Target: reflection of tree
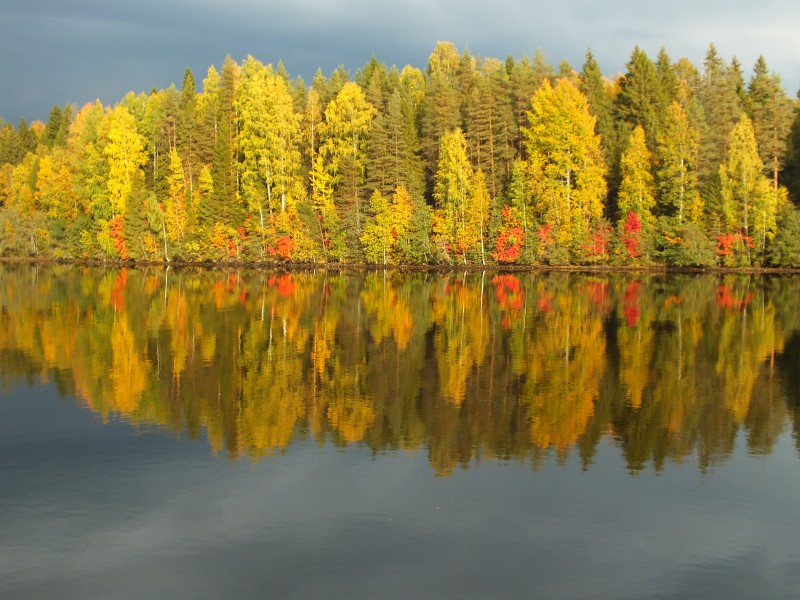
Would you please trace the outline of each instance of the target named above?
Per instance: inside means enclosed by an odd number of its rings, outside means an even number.
[[[392,336],[399,349],[403,350],[407,347],[414,328],[414,322],[405,298],[401,297],[397,292],[387,272],[383,271],[367,274],[361,295],[365,310],[374,317],[370,331],[373,341],[378,344],[385,338]]]
[[[466,277],[456,278],[450,277],[442,279],[433,300],[434,317],[436,324],[434,338],[442,395],[448,400],[459,405],[464,399],[467,380],[473,369],[483,363],[487,343],[488,325],[484,294],[485,276],[481,275],[480,281],[468,283]]]
[[[240,435],[240,449],[256,457],[271,449],[285,449],[289,444],[298,423],[304,416],[306,391],[302,383],[303,379],[304,361],[299,349],[304,347],[308,334],[296,327],[296,320],[287,307],[291,306],[289,301],[284,301],[279,288],[271,286],[261,291],[261,310],[257,310],[248,315],[248,324],[242,336],[240,366],[242,373],[242,406],[237,416]],[[268,310],[267,297],[271,300]]]
[[[719,335],[718,354],[716,364],[716,371],[720,379],[722,399],[737,423],[741,423],[746,416],[761,364],[768,358],[775,347],[775,309],[771,304],[765,305],[762,298],[753,299],[749,279],[739,282],[722,284],[717,290],[724,289],[725,302],[721,304],[719,290],[717,295],[720,312],[718,319]]]
[[[644,390],[648,382],[652,377],[651,368],[652,352],[654,329],[644,325],[639,321],[650,322],[642,318],[641,281],[632,280],[626,283],[622,301],[622,310],[624,314],[624,323],[620,326],[618,335],[620,354],[620,382],[626,387],[631,407],[637,409],[641,407]]]
[[[340,374],[337,369],[332,380],[329,390],[327,413],[331,426],[338,431],[344,440],[348,442],[356,442],[362,440],[367,430],[375,422],[375,412],[370,398],[362,392],[358,368],[352,373]]]
[[[112,363],[110,373],[111,395],[113,399],[110,406],[113,411],[125,415],[130,415],[137,409],[140,398],[146,387],[149,371],[149,361],[141,354],[142,347],[137,342],[125,315],[121,315],[113,324],[111,333],[110,346],[112,357]]]
[[[525,381],[522,392],[522,401],[527,407],[531,438],[534,444],[541,448],[555,447],[563,455],[583,434],[594,409],[594,403],[597,398],[604,365],[605,343],[602,334],[602,320],[591,315],[594,309],[591,295],[561,287],[559,280],[552,288],[538,292],[550,298],[547,312],[541,312],[529,326],[528,337],[524,350],[521,373]]]
[[[667,455],[679,461],[688,454],[696,440],[703,407],[698,397],[697,351],[703,332],[701,322],[695,316],[708,310],[708,290],[698,290],[693,279],[678,286],[658,285],[632,287],[630,282],[622,283],[617,345],[620,358],[620,380],[626,388],[627,398],[625,405],[619,408],[613,421],[615,429],[622,442],[629,468],[639,470],[651,459],[659,468]],[[636,289],[636,302],[641,308],[636,325],[632,327],[625,313],[631,305],[631,289]]]
[[[631,471],[694,455],[702,469],[728,457],[741,429],[752,452],[770,453],[789,416],[797,424],[800,405],[794,360],[800,319],[799,281],[788,278],[660,276],[580,276],[563,273],[499,275],[391,272],[257,273],[238,271],[106,269],[10,264],[0,268],[0,380],[46,378],[103,416],[207,438],[214,451],[255,458],[287,450],[295,437],[307,431],[321,443],[362,444],[376,451],[424,448],[435,471],[443,476],[480,460],[530,460],[535,468],[552,451],[563,457],[576,444],[587,468],[600,438],[611,435]]]

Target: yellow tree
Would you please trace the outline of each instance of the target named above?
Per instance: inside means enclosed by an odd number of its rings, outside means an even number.
[[[103,152],[108,163],[108,176],[106,182],[108,191],[110,214],[112,218],[125,213],[126,204],[134,185],[134,180],[140,173],[142,167],[146,161],[146,145],[142,136],[138,133],[134,119],[126,107],[120,105],[109,111],[105,116],[100,126],[105,139],[105,143]]]
[[[77,218],[79,213],[79,207],[77,197],[74,190],[73,176],[63,152],[56,148],[51,154],[43,157],[39,162],[39,167],[36,182],[36,189],[34,194],[36,205],[52,219],[64,219],[73,220]]]
[[[165,236],[165,248],[167,240],[173,244],[180,242],[184,238],[187,221],[187,212],[186,201],[187,191],[182,161],[176,149],[170,150],[170,166],[168,178],[168,195],[164,203],[163,235]]]
[[[395,242],[401,242],[403,247],[407,248],[411,246],[412,242],[409,235],[411,231],[410,225],[415,215],[415,206],[407,187],[402,184],[396,188],[391,205],[391,211],[393,220],[394,236]],[[402,259],[402,250],[400,250],[401,257]]]
[[[580,258],[591,234],[603,214],[603,203],[607,188],[604,164],[599,137],[595,132],[595,118],[590,114],[587,99],[570,79],[560,79],[553,88],[546,79],[533,97],[528,117],[529,126],[522,129],[532,178],[532,193],[536,211],[543,223],[552,227],[555,241],[571,252],[573,258]]]
[[[647,253],[647,241],[652,233],[655,222],[651,210],[655,203],[655,189],[654,180],[651,170],[651,154],[646,144],[645,133],[641,125],[637,125],[631,134],[627,149],[623,153],[620,163],[620,168],[622,177],[618,197],[618,206],[619,214],[618,229],[620,237],[629,255],[628,259],[636,259]]]
[[[319,242],[323,250],[326,261],[335,261],[342,260],[345,254],[344,239],[341,224],[341,220],[334,201],[334,178],[327,166],[325,160],[322,155],[318,154],[315,160],[310,173],[312,204],[317,216]]]
[[[446,258],[452,253],[467,265],[467,254],[472,248],[479,237],[471,226],[470,201],[472,190],[473,171],[467,157],[466,140],[460,128],[444,135],[440,144],[439,157],[434,186],[434,198],[436,202],[434,229],[436,240]]]
[[[754,246],[763,258],[766,247],[767,240],[772,240],[777,232],[777,216],[781,203],[785,198],[785,192],[772,186],[769,178],[763,175],[763,164],[760,158],[752,124],[748,117],[743,116],[733,129],[729,137],[729,145],[725,160],[719,168],[723,214],[729,235],[743,236],[747,246]]]
[[[277,238],[292,233],[279,217],[295,209],[297,192],[302,188],[299,173],[301,156],[298,143],[300,138],[300,115],[294,111],[292,98],[285,79],[269,66],[265,66],[251,56],[242,65],[242,76],[237,92],[236,106],[240,123],[239,143],[243,158],[241,166],[242,190],[248,209],[258,215],[259,233],[263,239],[267,234],[267,229],[273,229],[268,237]],[[276,225],[283,225],[283,231],[274,231]]]
[[[310,87],[308,91],[303,116],[302,140],[309,163],[312,167],[315,163],[319,145],[320,134],[323,116],[321,100],[317,91],[314,87]],[[313,169],[311,175],[313,184]]]
[[[391,203],[376,189],[371,199],[371,209],[373,214],[366,222],[361,240],[366,258],[369,262],[387,264],[391,258],[398,241],[405,238],[409,223],[413,214],[413,204],[406,188],[400,185],[394,194]]]
[[[330,249],[334,259],[340,260],[357,248],[363,225],[361,190],[364,174],[366,152],[364,144],[371,123],[377,111],[366,98],[362,89],[357,84],[348,81],[326,107],[324,114],[325,119],[321,134],[322,143],[312,174],[313,184],[321,190],[328,186],[341,221],[342,230],[329,232],[335,241]],[[326,200],[326,194],[320,192],[320,199]],[[323,169],[327,174],[327,181],[323,173]]]
[[[376,189],[373,194],[370,203],[373,216],[366,221],[361,239],[367,261],[387,265],[389,255],[394,244],[392,216],[388,202],[384,196]]]
[[[137,130],[134,118],[125,106],[119,105],[106,113],[99,124],[99,144],[106,164],[104,184],[105,192],[92,196],[92,210],[100,227],[96,239],[106,256],[126,258],[128,253],[127,242],[123,233],[124,221],[127,206],[136,182],[143,180],[142,168],[147,159],[145,140]],[[93,173],[94,178],[100,173]]]
[[[491,198],[488,191],[485,176],[482,170],[478,169],[475,173],[472,179],[469,199],[468,216],[468,227],[470,231],[469,237],[473,239],[477,236],[480,259],[482,265],[486,265],[486,250],[488,231],[488,225],[491,206]]]

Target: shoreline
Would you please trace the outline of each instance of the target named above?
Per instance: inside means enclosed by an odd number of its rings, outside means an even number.
[[[201,269],[206,271],[240,269],[290,271],[324,270],[329,271],[390,271],[413,272],[473,272],[538,273],[559,272],[594,273],[694,274],[784,275],[800,275],[800,268],[784,267],[681,267],[661,265],[639,266],[607,265],[493,265],[470,264],[466,265],[381,265],[354,263],[309,263],[245,261],[166,261],[112,260],[23,257],[0,257],[0,264],[44,264],[120,268],[173,267],[177,269]]]

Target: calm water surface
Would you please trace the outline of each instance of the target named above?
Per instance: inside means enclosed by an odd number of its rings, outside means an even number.
[[[800,280],[787,277],[530,274],[466,274],[125,270],[0,264],[0,597],[19,598],[411,598],[797,598],[800,593],[800,468],[797,434],[800,417]]]

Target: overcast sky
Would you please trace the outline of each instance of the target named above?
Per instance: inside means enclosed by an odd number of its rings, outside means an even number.
[[[282,60],[291,74],[309,80],[319,66],[327,76],[340,63],[353,74],[374,55],[388,65],[423,67],[437,40],[449,40],[477,55],[504,58],[509,54],[517,58],[540,49],[554,66],[564,58],[580,69],[587,49],[591,48],[605,74],[612,76],[623,71],[632,50],[637,44],[653,58],[663,46],[674,61],[684,55],[699,67],[710,42],[727,61],[735,55],[742,64],[748,80],[757,56],[763,53],[770,68],[781,75],[787,92],[793,97],[800,86],[800,2],[793,0],[562,0],[535,1],[513,0],[217,0],[3,0],[0,10],[0,118],[16,124],[20,118],[45,120],[53,104],[81,104],[99,97],[104,103],[116,103],[129,91],[139,92],[181,83],[185,67],[191,67],[200,86],[210,64],[219,66],[228,53],[240,63],[249,53],[266,64]]]

